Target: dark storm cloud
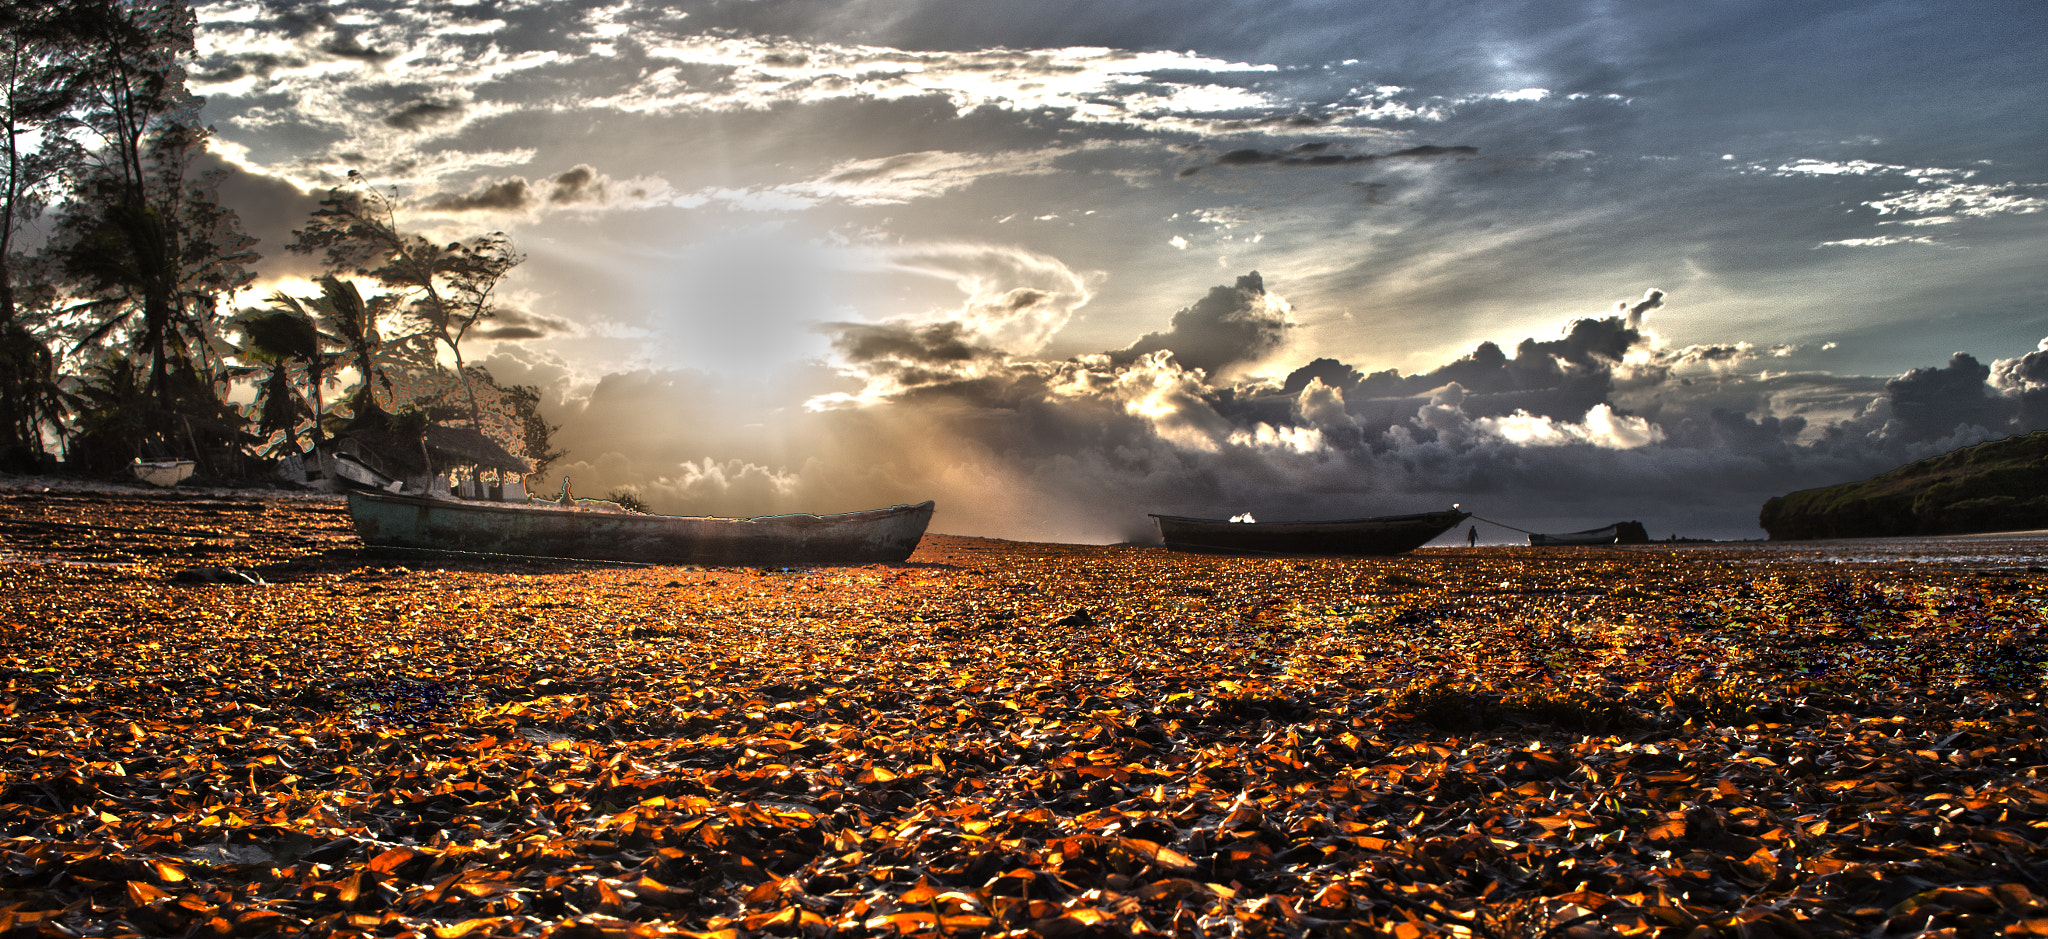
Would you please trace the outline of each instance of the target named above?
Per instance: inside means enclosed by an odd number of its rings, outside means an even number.
[[[832,324],[835,335],[833,346],[847,361],[862,365],[885,361],[932,365],[961,363],[991,356],[990,350],[970,345],[966,328],[958,322],[943,322],[926,326],[849,324]]]
[[[1405,376],[1391,369],[1366,375],[1335,359],[1318,359],[1287,375],[1278,390],[1283,395],[1298,394],[1314,378],[1356,401],[1354,412],[1367,423],[1383,429],[1414,414],[1414,405],[1435,390],[1455,383],[1461,389],[1460,410],[1473,417],[1498,417],[1520,412],[1563,421],[1579,421],[1595,406],[1610,402],[1615,386],[1615,369],[1629,350],[1644,342],[1642,334],[1621,316],[1573,321],[1561,340],[1524,339],[1509,358],[1496,343],[1484,342],[1462,358],[1429,371]]]
[[[1363,373],[1333,358],[1318,358],[1292,372],[1285,377],[1281,390],[1283,394],[1294,395],[1305,389],[1311,381],[1319,381],[1328,386],[1342,390],[1356,387],[1364,378]]]
[[[1422,145],[1394,151],[1374,158],[1375,159],[1430,159],[1434,158],[1475,156],[1479,151],[1473,146],[1450,146]]]
[[[1239,278],[1233,287],[1215,286],[1204,299],[1174,314],[1168,331],[1147,334],[1129,347],[1113,354],[1114,359],[1124,365],[1149,352],[1166,351],[1185,369],[1200,369],[1213,375],[1237,364],[1257,361],[1278,348],[1292,322],[1269,305],[1262,277],[1255,271]]]
[[[613,182],[588,164],[580,164],[564,172],[536,183],[519,176],[481,182],[468,193],[447,194],[426,200],[425,207],[433,210],[454,212],[475,211],[523,212],[546,204],[554,206],[600,206],[612,202]]]
[[[485,183],[469,193],[446,195],[427,200],[425,206],[432,210],[453,212],[474,211],[522,211],[531,207],[538,201],[532,187],[523,177],[513,177]]]
[[[419,99],[388,114],[382,118],[383,124],[403,130],[415,130],[457,117],[465,111],[463,106]]]
[[[495,315],[478,323],[472,332],[475,337],[483,340],[520,341],[547,338],[552,336],[573,335],[576,331],[574,325],[562,319],[537,313],[520,307],[501,306]]]
[[[317,47],[320,51],[336,57],[374,63],[387,61],[395,57],[395,53],[363,46],[352,32],[338,31]]]
[[[923,325],[896,323],[874,324],[832,323],[821,327],[832,336],[832,348],[844,364],[885,387],[904,390],[966,382],[1002,360],[1001,352],[976,344],[972,333],[963,323],[949,321]]]
[[[1997,360],[1993,366],[1993,385],[2002,393],[2014,399],[2018,411],[2017,422],[2024,426],[2048,426],[2048,339],[2044,339],[2037,350],[2011,359]]]
[[[585,203],[603,203],[609,199],[608,181],[589,164],[580,164],[552,178],[548,198],[550,202],[560,204]]]
[[[2008,360],[2000,360],[1995,366],[2001,384],[2015,388],[2025,388],[2037,386],[2048,387],[2048,347]]]
[[[1937,368],[1917,368],[1887,383],[1886,390],[1890,398],[1892,415],[1897,427],[1891,434],[1910,443],[1943,438],[1970,427],[1997,429],[2006,427],[2014,416],[2014,401],[1996,393],[1988,383],[1992,369],[1965,352],[1956,352],[1947,365]]]
[[[1332,152],[1333,145],[1326,142],[1310,142],[1279,150],[1265,150],[1242,148],[1228,151],[1215,158],[1213,165],[1221,167],[1263,166],[1267,165],[1311,168],[1375,163],[1392,160],[1422,160],[1476,156],[1479,151],[1475,147],[1423,145],[1381,154]],[[1184,177],[1198,173],[1200,166],[1182,168],[1177,175]]]
[[[231,82],[250,75],[268,77],[280,69],[298,67],[305,64],[305,60],[296,56],[288,57],[267,53],[258,53],[232,57],[216,56],[196,62],[191,78],[201,83],[220,83]]]

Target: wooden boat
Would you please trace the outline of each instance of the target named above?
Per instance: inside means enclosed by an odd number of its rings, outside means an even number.
[[[915,550],[933,514],[934,502],[838,515],[788,515],[751,518],[686,517],[631,513],[607,503],[564,506],[538,501],[518,505],[354,490],[347,494],[348,509],[363,542],[373,546],[663,564],[797,566],[902,562]]]
[[[142,482],[161,487],[174,487],[192,475],[196,465],[192,460],[145,461],[137,459],[130,466],[132,475]]]
[[[1529,541],[1532,546],[1588,546],[1648,543],[1647,532],[1640,522],[1616,522],[1605,527],[1575,532],[1554,534],[1530,533]]]
[[[1469,513],[1457,509],[1419,514],[1322,521],[1263,522],[1153,515],[1168,549],[1233,554],[1284,555],[1388,555],[1404,553],[1425,544],[1470,517]]]
[[[335,453],[330,462],[334,476],[342,488],[362,488],[396,492],[403,487],[401,482],[367,465],[352,455],[345,453]]]

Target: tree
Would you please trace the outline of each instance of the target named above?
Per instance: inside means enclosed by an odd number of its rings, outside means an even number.
[[[16,278],[17,274],[16,242],[21,226],[36,219],[52,200],[61,177],[81,161],[83,150],[67,135],[54,131],[79,97],[76,71],[63,68],[76,43],[47,2],[0,1],[0,325],[17,322]]]
[[[58,379],[57,361],[43,335],[26,320],[24,275],[42,267],[16,250],[21,227],[37,219],[57,194],[64,175],[78,166],[84,151],[57,127],[78,100],[80,88],[76,71],[63,65],[75,57],[78,46],[48,3],[5,0],[0,3],[0,456],[11,470],[26,470],[40,463],[45,428],[60,429],[68,410]],[[35,288],[36,307],[47,308],[50,291]]]
[[[468,403],[472,427],[482,432],[481,410],[460,345],[472,326],[497,314],[495,292],[509,272],[524,260],[503,232],[494,232],[464,241],[442,244],[399,227],[397,195],[376,190],[353,170],[348,185],[331,189],[305,228],[297,230],[288,250],[308,254],[320,252],[329,268],[372,278],[402,295],[405,308],[451,355]]]
[[[147,388],[147,378],[132,356],[108,355],[88,367],[85,381],[77,392],[76,425],[67,451],[71,461],[92,471],[111,471],[132,459],[158,457],[175,442],[177,452],[190,453],[208,475],[223,475],[210,454],[211,448],[223,448],[236,460],[248,444],[260,443],[245,432],[248,422],[236,407],[220,400],[216,390],[217,376],[186,360],[168,371],[163,397],[154,396]]]
[[[56,129],[94,142],[63,206],[51,245],[79,300],[71,310],[93,318],[73,352],[108,342],[126,342],[148,369],[141,387],[150,448],[183,453],[199,445],[181,419],[198,414],[203,421],[220,411],[224,371],[211,359],[215,312],[224,298],[253,279],[246,266],[257,257],[233,213],[220,206],[214,192],[218,174],[188,179],[193,157],[203,150],[208,132],[197,123],[199,102],[185,91],[179,57],[193,50],[193,13],[182,0],[72,0],[53,5],[49,28],[77,42],[70,65],[82,80],[75,106]],[[174,402],[199,407],[181,411]]]
[[[540,391],[538,387],[527,385],[514,385],[503,390],[520,424],[523,448],[527,459],[532,463],[531,475],[538,481],[544,480],[549,466],[567,454],[566,450],[552,449],[552,436],[561,426],[549,424],[539,412]]]
[[[135,205],[150,202],[151,146],[166,124],[197,128],[198,101],[186,91],[180,57],[193,53],[196,17],[186,0],[60,0],[50,5],[47,30],[72,40],[75,57],[69,64],[77,83],[79,107],[70,121],[74,128],[99,140],[92,154],[105,175],[119,186],[116,201]]]
[[[316,403],[316,442],[323,439],[324,403],[320,392],[338,359],[346,358],[355,368],[361,381],[350,399],[351,429],[381,429],[389,423],[389,413],[377,402],[376,391],[380,386],[388,391],[392,386],[383,366],[383,341],[377,325],[379,306],[366,301],[353,283],[325,274],[318,281],[323,293],[316,297],[298,298],[278,291],[271,296],[271,307],[311,321],[317,346],[335,342],[343,348],[337,356],[324,353],[307,367]]]
[[[234,321],[246,340],[237,351],[262,377],[258,383],[256,405],[259,433],[268,438],[281,432],[286,452],[302,452],[296,435],[301,422],[310,417],[316,447],[322,438],[321,417],[325,407],[321,391],[332,356],[323,347],[323,337],[312,318],[306,314],[289,298],[280,293],[272,298],[278,309],[246,311]],[[306,376],[306,384],[312,400],[309,407],[308,394],[300,392],[296,372],[302,370]]]
[[[46,343],[19,321],[0,323],[0,459],[10,471],[25,471],[41,461],[44,428],[60,428],[68,412],[66,398],[58,379],[56,360]]]

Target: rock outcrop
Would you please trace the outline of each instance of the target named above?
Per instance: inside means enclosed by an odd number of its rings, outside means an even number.
[[[1911,464],[1864,481],[1794,492],[1765,502],[1758,521],[1772,540],[1956,534],[2048,528],[2048,432],[2038,432],[1980,444]]]

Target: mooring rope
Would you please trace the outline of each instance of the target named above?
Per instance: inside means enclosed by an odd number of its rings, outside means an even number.
[[[1526,534],[1539,534],[1525,529],[1473,515],[1470,516],[1473,520],[1483,522],[1500,527]]]

